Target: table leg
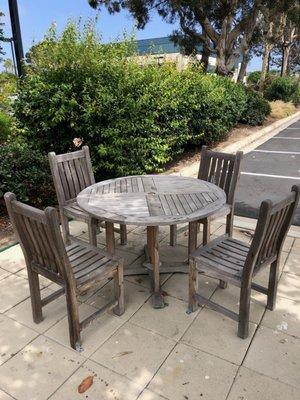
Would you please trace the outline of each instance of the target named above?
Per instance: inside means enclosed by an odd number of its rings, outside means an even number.
[[[164,299],[161,293],[160,283],[159,264],[158,241],[158,226],[147,226],[147,248],[151,265],[152,265],[152,274],[153,283],[152,281],[153,293],[153,304],[154,308],[162,308],[165,306]]]
[[[106,230],[106,250],[111,253],[114,254],[115,254],[115,242],[114,231],[114,227],[113,223],[109,222],[105,222]]]
[[[189,223],[189,228],[188,247],[188,255],[190,255],[197,247],[197,240],[198,226],[198,222],[196,221],[194,221]]]

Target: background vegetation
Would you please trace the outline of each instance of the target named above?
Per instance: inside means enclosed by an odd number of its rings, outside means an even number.
[[[71,22],[59,36],[53,27],[42,42],[32,48],[27,57],[26,75],[17,87],[11,88],[14,96],[7,94],[3,96],[10,101],[0,101],[7,120],[2,125],[6,127],[0,135],[1,144],[0,152],[3,162],[0,168],[0,194],[12,189],[20,199],[39,205],[55,202],[47,158],[47,153],[52,150],[58,153],[75,150],[80,143],[90,146],[96,179],[100,180],[117,176],[161,171],[164,165],[186,149],[203,144],[213,144],[225,139],[232,128],[239,122],[252,125],[261,124],[270,112],[270,106],[262,95],[240,83],[236,84],[230,78],[203,73],[201,65],[191,63],[187,69],[179,71],[174,64],[166,63],[160,66],[151,63],[140,65],[136,57],[134,40],[128,39],[120,43],[103,45],[95,32],[92,24],[88,24],[82,29]]]

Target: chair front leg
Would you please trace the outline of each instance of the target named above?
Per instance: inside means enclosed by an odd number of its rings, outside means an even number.
[[[118,302],[117,306],[115,306],[113,310],[116,315],[120,316],[125,312],[124,295],[123,273],[123,264],[121,261],[114,275],[114,288],[115,298]]]
[[[241,287],[240,298],[239,315],[238,332],[238,336],[241,338],[245,339],[248,337],[249,331],[249,323],[250,307],[251,285],[249,286],[242,283]]]
[[[272,263],[270,267],[269,282],[268,286],[267,301],[267,309],[272,310],[274,310],[276,304],[277,288],[278,284],[279,268],[279,260],[280,258],[278,256],[277,260]]]
[[[177,244],[177,225],[171,225],[170,228],[170,246],[176,246]]]
[[[41,293],[40,291],[39,278],[38,273],[34,272],[29,266],[27,269],[28,275],[28,279],[30,292],[32,311],[33,317],[33,321],[38,324],[39,323],[43,320],[42,309]]]
[[[69,326],[69,330],[70,344],[73,349],[78,350],[81,348],[81,331],[79,319],[79,314],[77,297],[76,293],[75,288],[71,287],[66,287],[66,297],[68,317]]]
[[[198,303],[195,296],[197,292],[198,288],[198,271],[197,271],[195,262],[191,259],[189,262],[189,298],[188,309],[188,313],[192,313],[198,309]]]

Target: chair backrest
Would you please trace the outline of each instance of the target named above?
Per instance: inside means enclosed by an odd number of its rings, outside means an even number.
[[[201,158],[198,175],[198,178],[215,184],[225,191],[227,198],[227,204],[233,204],[235,195],[236,187],[239,178],[241,161],[243,156],[243,152],[239,151],[235,154],[230,154],[208,150],[206,146],[202,146],[201,153]]]
[[[15,232],[23,251],[27,267],[33,269],[55,282],[62,282],[70,279],[74,279],[69,263],[59,226],[58,212],[55,208],[49,207],[42,211],[28,205],[22,203],[16,200],[16,196],[12,193],[6,193],[4,196],[9,216]]]
[[[292,222],[293,216],[299,202],[300,186],[292,186],[291,192],[287,197],[275,204],[269,200],[263,201],[261,204],[256,228],[252,242],[250,247],[245,266],[244,273],[249,276],[252,274],[253,270],[257,270],[261,267],[276,260],[280,255],[285,238]]]
[[[82,150],[59,155],[57,155],[53,152],[48,154],[53,180],[58,200],[59,205],[63,206],[70,201],[75,199],[80,192],[87,187],[95,183],[95,179],[93,173],[89,150],[88,146],[83,146]]]

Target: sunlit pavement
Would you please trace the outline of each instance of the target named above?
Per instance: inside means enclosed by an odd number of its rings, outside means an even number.
[[[114,316],[110,310],[82,332],[83,350],[80,354],[69,347],[65,299],[61,297],[43,308],[44,320],[37,326],[32,320],[27,276],[21,248],[17,245],[0,253],[0,400],[86,399],[99,400],[197,400],[202,399],[223,400],[300,400],[300,228],[293,228],[285,243],[281,263],[277,307],[273,312],[265,310],[266,298],[263,294],[253,293],[251,312],[250,336],[246,341],[236,337],[237,323],[205,307],[192,314],[186,314],[188,289],[187,274],[162,274],[162,288],[169,306],[161,310],[154,310],[151,305],[150,281],[147,275],[125,277],[126,313],[121,317]],[[125,259],[125,269],[143,264],[143,248],[146,238],[144,229],[131,227],[127,246],[117,245],[117,253]],[[232,310],[238,311],[238,289],[230,285],[226,290],[218,289],[215,281],[201,276],[200,281],[200,292]],[[104,281],[96,294],[82,296],[80,310],[82,317],[92,313],[112,295],[112,282]],[[256,221],[244,218],[236,217],[233,237],[249,242]],[[160,231],[160,251],[163,258],[168,259],[170,252],[168,245],[168,227]],[[188,236],[184,233],[179,236],[179,246],[171,254],[185,257]],[[72,223],[72,232],[82,239],[86,239],[85,224]],[[217,236],[225,232],[223,220],[213,222],[212,235]],[[43,278],[40,283],[45,295],[56,289],[56,285]],[[259,283],[268,285],[268,269],[256,278]],[[104,232],[98,236],[98,246],[104,246]],[[78,386],[83,382],[85,392],[79,394]]]

